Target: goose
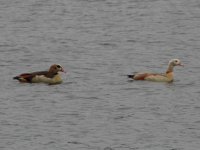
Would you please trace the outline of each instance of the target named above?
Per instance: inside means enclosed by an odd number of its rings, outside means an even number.
[[[13,77],[13,79],[20,81],[18,82],[29,83],[41,83],[54,84],[58,84],[62,83],[62,79],[59,73],[60,72],[64,72],[66,73],[61,65],[57,64],[52,64],[54,65],[51,65],[48,71],[42,71],[27,73],[23,73],[17,76]]]
[[[145,80],[149,81],[164,82],[173,82],[174,79],[173,70],[175,66],[183,66],[180,60],[178,59],[171,59],[168,64],[168,67],[165,73],[161,74],[157,73],[143,72],[141,72],[135,73],[131,75],[127,75],[129,79],[130,78],[134,80]]]

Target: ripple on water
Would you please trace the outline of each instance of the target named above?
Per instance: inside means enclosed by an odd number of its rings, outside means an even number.
[[[199,46],[199,39],[198,6],[200,6],[198,1],[184,1],[176,0],[172,2],[160,0],[142,1],[137,1],[71,0],[53,3],[52,1],[32,1],[22,0],[17,2],[13,1],[1,1],[0,18],[1,23],[0,50],[1,71],[0,86],[0,120],[1,130],[0,149],[18,149],[22,150],[33,149],[47,149],[52,150],[59,149],[82,150],[156,150],[199,150],[199,112],[200,108],[199,97]],[[63,84],[50,86],[43,84],[21,84],[12,80],[12,77],[23,72],[48,69],[52,63],[60,63],[69,73],[62,75],[64,80]],[[164,72],[168,61],[172,58],[180,58],[184,64],[184,68],[175,68],[175,80],[172,84],[135,81],[129,81],[125,75],[132,72],[146,70],[154,72]]]

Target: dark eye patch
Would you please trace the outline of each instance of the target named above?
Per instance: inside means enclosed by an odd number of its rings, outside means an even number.
[[[59,65],[57,65],[57,68],[61,68],[61,66]]]

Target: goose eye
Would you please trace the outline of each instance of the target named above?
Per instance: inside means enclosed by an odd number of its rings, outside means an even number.
[[[175,60],[175,64],[176,63],[179,61]]]
[[[61,68],[61,66],[59,65],[57,65],[57,68]]]

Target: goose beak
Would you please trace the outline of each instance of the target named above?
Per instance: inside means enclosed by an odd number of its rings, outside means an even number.
[[[66,72],[62,67],[60,71],[66,73]]]
[[[180,63],[180,64],[177,65],[180,66],[184,67],[184,65]]]

